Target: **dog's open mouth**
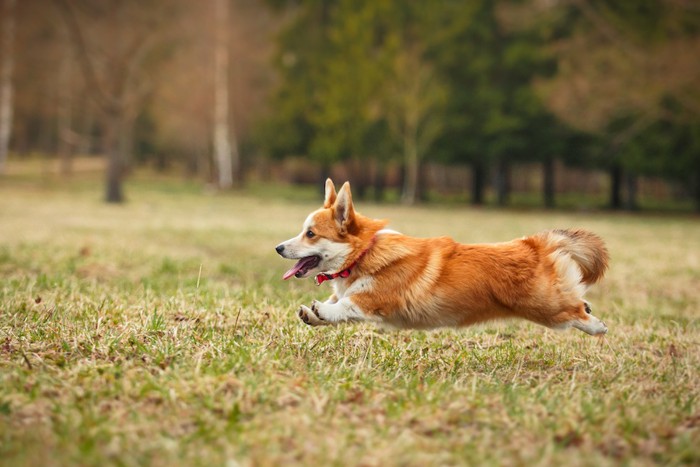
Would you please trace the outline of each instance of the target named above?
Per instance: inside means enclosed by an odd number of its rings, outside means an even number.
[[[298,278],[302,277],[310,270],[317,266],[320,262],[320,257],[315,255],[313,256],[309,256],[302,258],[290,269],[283,275],[283,279],[286,280],[293,276]]]

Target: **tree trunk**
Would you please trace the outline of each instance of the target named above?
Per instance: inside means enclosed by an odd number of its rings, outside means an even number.
[[[421,202],[425,202],[428,201],[428,197],[429,175],[427,165],[424,160],[419,160],[419,167],[417,189],[416,195],[418,200]]]
[[[508,204],[510,192],[510,165],[505,158],[501,158],[498,163],[496,179],[497,200],[498,206],[504,206]]]
[[[379,203],[383,201],[386,184],[386,167],[385,163],[381,160],[377,160],[373,186],[374,190],[374,200]]]
[[[92,155],[95,150],[93,138],[94,138],[94,132],[95,112],[88,99],[83,95],[78,96],[79,101],[76,104],[76,108],[81,109],[80,122],[78,126],[80,127],[80,134],[77,144],[76,153],[82,156],[87,155]]]
[[[484,197],[486,173],[485,167],[482,161],[477,160],[472,163],[472,205],[482,205],[484,202]]]
[[[408,135],[404,139],[404,156],[405,172],[402,196],[402,201],[404,204],[413,205],[418,201],[418,188],[420,167],[417,144]]]
[[[316,185],[319,189],[321,196],[324,197],[325,195],[325,183],[328,178],[331,178],[331,166],[329,162],[325,161],[321,163],[320,172],[320,176],[317,184]]]
[[[108,163],[106,177],[106,188],[105,201],[109,203],[120,203],[124,201],[124,197],[122,189],[123,164],[121,147],[123,144],[122,138],[124,121],[121,112],[113,111],[108,114],[106,119],[105,140],[105,149],[107,153]]]
[[[555,208],[555,159],[547,157],[543,162],[543,192],[544,204],[546,208]]]
[[[121,173],[123,179],[123,176],[129,173],[133,165],[134,149],[134,120],[133,116],[122,115],[121,119],[120,132],[118,136],[118,146],[120,154]]]
[[[197,168],[198,172],[206,182],[216,186],[215,162],[213,160],[212,155],[210,151],[198,151]]]
[[[72,163],[73,149],[71,95],[72,87],[72,71],[71,66],[72,56],[68,40],[66,39],[63,56],[60,65],[58,76],[57,122],[58,144],[58,151],[60,162],[60,173],[64,176],[69,176],[72,172]]]
[[[696,211],[700,213],[700,165],[697,165],[695,171],[696,169],[694,188],[693,186],[695,206]]]
[[[611,184],[610,187],[610,208],[617,210],[622,208],[622,186],[623,172],[622,167],[618,164],[614,164],[610,169]]]
[[[637,195],[638,191],[637,175],[629,172],[624,175],[624,180],[626,188],[625,209],[629,211],[633,211],[638,209]]]
[[[366,199],[367,194],[367,190],[370,185],[370,178],[371,174],[366,160],[364,160],[358,157],[353,157],[348,161],[348,165],[353,191],[353,196],[359,199]]]
[[[229,46],[228,29],[230,25],[229,16],[229,0],[215,0],[216,29],[215,66],[214,139],[214,150],[218,173],[218,186],[222,189],[229,189],[240,179],[240,161],[235,134],[232,129],[229,106]]]
[[[15,9],[16,0],[5,0],[3,2],[0,38],[1,43],[0,50],[2,61],[0,64],[0,174],[4,173],[7,158],[9,150],[9,143],[11,135],[13,115],[13,86],[12,79],[14,64],[14,59]]]

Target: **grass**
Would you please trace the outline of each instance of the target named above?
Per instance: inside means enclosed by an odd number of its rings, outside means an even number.
[[[69,184],[54,180],[46,186],[28,178],[0,180],[0,465],[474,465],[478,464],[671,465],[700,464],[700,328],[700,221],[687,217],[476,210],[458,206],[410,208],[359,203],[362,213],[392,219],[391,227],[418,236],[449,235],[463,242],[499,241],[553,227],[585,226],[607,239],[614,262],[606,280],[589,293],[595,312],[611,329],[605,339],[592,338],[578,331],[556,332],[524,322],[497,323],[455,331],[383,331],[364,325],[309,329],[294,316],[297,306],[330,293],[308,281],[281,282],[281,273],[290,265],[275,255],[274,244],[295,234],[308,211],[319,206],[305,191],[298,200],[238,193],[212,196],[164,179],[153,182],[136,176],[127,187],[128,205],[102,205],[100,184],[88,177]]]

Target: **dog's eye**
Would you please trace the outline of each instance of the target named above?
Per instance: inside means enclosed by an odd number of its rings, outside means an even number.
[[[308,230],[305,235],[306,235],[307,238],[312,238],[316,235],[315,234],[312,230]]]

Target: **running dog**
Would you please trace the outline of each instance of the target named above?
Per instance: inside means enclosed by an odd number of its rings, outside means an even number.
[[[310,306],[301,305],[298,316],[308,325],[333,325],[350,321],[368,321],[399,328],[427,329],[442,327],[460,327],[495,319],[521,318],[555,329],[577,328],[591,335],[601,335],[607,332],[606,324],[591,314],[590,305],[582,298],[587,289],[602,278],[608,266],[608,252],[601,238],[585,230],[551,230],[508,242],[491,244],[461,244],[448,237],[414,238],[386,228],[387,222],[366,217],[355,211],[349,182],[336,193],[332,180],[327,179],[324,206],[308,215],[299,235],[278,245],[275,250],[284,258],[297,260],[296,264],[283,275],[283,279],[315,277],[317,285],[332,280],[335,293],[325,302],[314,301]]]

